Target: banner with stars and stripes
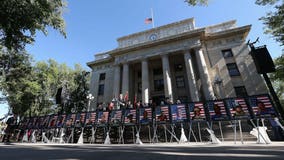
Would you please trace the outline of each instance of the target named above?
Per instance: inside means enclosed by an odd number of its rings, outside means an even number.
[[[204,104],[201,102],[195,102],[193,103],[189,103],[189,106],[190,120],[195,121],[205,121],[206,119],[206,115],[204,107]]]
[[[88,112],[86,115],[85,126],[88,127],[93,127],[91,126],[95,125],[96,117],[96,112]]]
[[[69,128],[69,127],[73,127],[74,125],[75,120],[76,116],[76,114],[74,113],[72,114],[68,114],[66,118],[66,121],[65,126]]]
[[[111,112],[110,119],[110,123],[113,125],[117,125],[121,124],[122,118],[122,110],[112,110]]]
[[[57,127],[60,128],[64,126],[65,125],[66,115],[67,114],[62,114],[64,115],[59,115],[57,123]]]
[[[147,124],[151,122],[152,122],[152,108],[139,108],[139,122],[142,124]]]
[[[251,119],[251,117],[248,105],[247,106],[246,102],[244,98],[230,98],[225,100],[227,106],[230,113],[230,115],[232,119]]]
[[[157,123],[164,123],[169,122],[169,116],[170,118],[169,111],[169,107],[167,106],[159,106],[155,108],[155,118]]]
[[[105,111],[99,111],[97,117],[98,115],[97,124],[102,125],[106,125],[108,122],[109,116],[109,112]]]
[[[137,115],[136,109],[126,109],[124,113],[124,124],[127,125],[135,125],[136,123],[136,116],[137,118],[136,113]]]
[[[171,119],[172,123],[186,122],[187,121],[186,106],[184,104],[181,104],[177,105],[172,105],[170,106],[171,110]]]
[[[215,101],[210,101],[206,103],[207,107],[209,111],[210,120],[214,121],[218,121],[229,120],[229,115],[226,109],[225,103],[221,100],[217,100]]]
[[[252,109],[253,114],[255,118],[269,118],[277,115],[274,108],[270,98],[268,94],[264,94],[266,95],[262,95],[252,96],[248,98],[249,105]]]

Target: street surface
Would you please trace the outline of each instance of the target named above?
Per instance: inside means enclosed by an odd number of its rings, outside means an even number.
[[[82,159],[103,160],[177,160],[202,160],[204,159],[209,160],[218,159],[233,160],[238,159],[248,160],[246,159],[255,160],[270,160],[279,159],[283,160],[284,154],[284,142],[272,142],[272,144],[257,144],[254,142],[245,142],[244,144],[231,142],[225,142],[221,144],[199,143],[186,143],[182,144],[172,143],[150,144],[137,145],[135,144],[115,144],[111,145],[95,144],[46,144],[38,143],[34,144],[28,143],[16,143],[6,144],[0,143],[0,160],[26,160],[37,159],[60,160],[78,160]]]

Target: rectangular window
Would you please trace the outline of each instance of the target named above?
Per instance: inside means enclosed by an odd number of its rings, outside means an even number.
[[[176,84],[177,88],[181,88],[185,87],[184,81],[184,77],[182,76],[176,76]]]
[[[247,96],[247,92],[245,86],[237,86],[239,87],[234,87],[235,91],[237,97],[243,97]]]
[[[178,72],[183,70],[183,68],[182,64],[175,64],[175,71]]]
[[[163,79],[158,79],[160,80],[154,80],[154,90],[157,91],[163,91],[164,89],[164,83]]]
[[[105,73],[101,73],[99,77],[99,80],[105,80]]]
[[[104,95],[104,84],[100,84],[98,90],[98,95]]]
[[[227,66],[229,73],[230,76],[240,76],[240,72],[239,71],[236,63],[228,63]]]
[[[233,54],[231,49],[226,49],[228,50],[222,50],[223,57],[226,58],[233,57]]]

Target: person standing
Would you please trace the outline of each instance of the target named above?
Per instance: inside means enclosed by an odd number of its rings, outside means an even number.
[[[3,137],[2,142],[10,142],[10,138],[13,132],[16,120],[16,116],[14,115],[9,118],[8,119],[6,122],[7,126],[5,130],[5,133]]]

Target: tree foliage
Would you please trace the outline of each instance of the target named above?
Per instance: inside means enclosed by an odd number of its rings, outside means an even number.
[[[274,11],[272,11],[268,12],[266,16],[261,17],[260,20],[262,20],[266,27],[265,29],[265,33],[267,33],[273,35],[274,39],[279,42],[283,47],[284,43],[284,1],[274,0],[257,0],[256,3],[256,4],[263,5],[273,5],[274,7]]]
[[[38,62],[33,65],[31,57],[24,51],[19,52],[2,48],[0,55],[0,69],[1,73],[0,89],[4,94],[13,113],[16,113],[22,116],[36,116],[49,114],[53,113],[64,112],[68,113],[72,111],[76,112],[86,109],[87,100],[86,98],[88,91],[89,77],[86,71],[79,65],[75,65],[74,70],[65,64],[58,64],[56,61],[52,60]],[[63,104],[55,105],[55,97],[59,87],[64,87]]]
[[[0,44],[10,49],[14,49],[16,50],[23,49],[27,43],[33,43],[35,36],[37,30],[41,31],[45,34],[47,34],[47,27],[49,26],[59,31],[62,35],[66,36],[64,29],[65,24],[62,16],[63,10],[65,6],[65,2],[62,0],[1,0],[0,11]]]
[[[284,54],[281,54],[283,55],[279,57],[274,60],[275,66],[276,68],[276,72],[272,73],[270,76],[271,80],[273,81],[273,85],[279,98],[281,102],[283,107],[284,107]]]
[[[185,0],[185,2],[189,3],[187,4],[192,6],[201,5],[207,5],[208,4],[208,0]]]

